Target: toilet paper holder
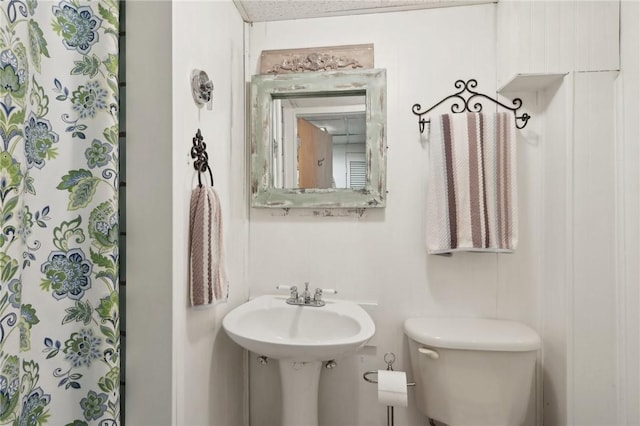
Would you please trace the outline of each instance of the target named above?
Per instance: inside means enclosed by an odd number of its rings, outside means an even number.
[[[393,371],[393,366],[392,366],[396,359],[396,355],[392,352],[387,352],[384,356],[384,360],[387,365],[386,370]],[[376,384],[378,383],[377,379],[370,378],[373,376],[377,376],[378,372],[377,370],[371,370],[363,373],[363,377],[365,381]],[[415,382],[408,382],[406,386],[416,386]]]
[[[392,352],[387,352],[384,356],[384,360],[387,365],[386,370],[393,371],[393,366],[392,366],[396,359],[396,355]],[[363,377],[366,382],[377,384],[379,380],[371,378],[374,374],[377,378],[378,371],[371,370],[363,373]],[[387,426],[394,426],[394,406],[387,406]],[[407,382],[407,387],[416,386],[416,382]]]

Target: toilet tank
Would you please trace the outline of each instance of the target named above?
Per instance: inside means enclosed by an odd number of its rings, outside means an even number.
[[[521,323],[503,320],[474,318],[413,318],[405,321],[404,330],[408,338],[413,377],[416,383],[416,405],[426,416],[452,426],[520,426],[525,418],[532,388],[537,352],[540,346],[540,339],[535,331]]]

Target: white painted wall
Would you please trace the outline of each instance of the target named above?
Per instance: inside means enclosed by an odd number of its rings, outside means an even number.
[[[172,250],[172,149],[172,73],[171,36],[171,2],[128,2],[126,15],[127,49],[127,153],[127,282],[126,423],[132,425],[151,425],[172,424],[175,410],[174,369],[172,273],[173,269]]]
[[[620,142],[615,139],[615,80],[618,76],[617,72],[581,73],[575,73],[574,82],[573,159],[571,196],[572,206],[569,220],[569,243],[572,250],[568,266],[572,269],[570,286],[573,290],[570,299],[569,318],[570,336],[568,385],[570,390],[568,405],[571,425],[598,425],[607,424],[617,417],[617,384],[616,305],[615,240],[616,218],[616,144]]]
[[[600,72],[572,72],[540,93],[536,117],[541,123],[539,136],[529,140],[537,140],[542,158],[540,207],[542,212],[542,221],[538,232],[541,236],[538,268],[541,274],[539,303],[542,350],[544,424],[575,425],[623,425],[617,415],[619,403],[619,364],[617,296],[619,284],[616,279],[616,234],[617,163],[616,114],[615,89],[618,71]]]
[[[637,357],[630,358],[637,350],[637,333],[637,299],[628,301],[627,294],[637,295],[638,281],[621,273],[637,267],[637,261],[629,258],[636,248],[628,246],[629,231],[638,232],[625,218],[636,207],[626,204],[625,199],[634,194],[626,193],[625,186],[638,187],[624,177],[627,161],[621,152],[631,142],[625,137],[620,119],[624,114],[618,86],[622,77],[618,71],[569,73],[562,83],[548,89],[540,95],[547,107],[542,113],[545,123],[543,148],[545,173],[542,203],[544,212],[543,274],[541,306],[544,378],[544,420],[548,424],[589,425],[613,424],[618,425],[637,424],[637,407],[632,398],[637,397]]]
[[[246,300],[247,219],[245,170],[244,115],[244,25],[232,1],[127,2],[128,92],[128,220],[132,227],[128,237],[128,346],[126,388],[128,425],[242,425],[245,421],[245,373],[243,351],[229,340],[221,328],[221,318],[233,307]],[[222,207],[230,288],[229,302],[199,311],[188,307],[188,215],[191,190],[198,183],[190,153],[193,138],[198,127],[202,130]],[[199,109],[193,101],[190,83],[193,68],[204,69],[215,84],[213,110]]]
[[[640,143],[640,69],[640,2],[624,1],[621,5],[621,64],[620,83],[617,87],[620,112],[617,116],[618,121],[617,134],[622,139],[618,145],[617,158],[618,164],[616,177],[621,189],[617,193],[618,221],[620,225],[616,250],[618,255],[617,275],[620,283],[618,300],[619,308],[618,324],[620,341],[624,342],[619,351],[621,356],[620,363],[625,367],[620,369],[618,377],[622,384],[618,397],[624,401],[618,414],[619,419],[628,425],[640,424],[640,354],[640,219]]]
[[[541,285],[540,310],[541,322],[540,333],[543,340],[542,361],[544,367],[543,380],[543,424],[567,424],[567,366],[566,357],[568,332],[567,328],[566,309],[569,292],[567,281],[567,266],[570,255],[566,226],[569,209],[567,166],[571,153],[567,146],[572,139],[571,127],[566,124],[572,122],[572,112],[569,107],[571,103],[573,75],[569,75],[566,82],[560,81],[540,93],[540,114],[544,123],[541,140],[545,141],[542,150],[543,161],[545,172],[542,180],[544,191],[540,201],[543,212],[542,240]]]
[[[360,355],[338,361],[338,368],[321,373],[320,420],[324,426],[385,425],[386,408],[377,404],[376,387],[363,381],[361,376],[364,371],[384,367],[382,357],[388,350],[397,354],[396,369],[409,370],[408,348],[402,329],[404,319],[415,316],[434,315],[479,316],[517,318],[537,328],[537,271],[539,212],[536,207],[540,168],[536,146],[523,146],[519,153],[520,177],[522,184],[520,201],[522,237],[519,251],[512,255],[480,254],[457,254],[450,258],[427,255],[424,242],[426,197],[427,158],[426,142],[420,138],[416,117],[410,110],[416,101],[427,108],[453,92],[455,79],[477,78],[481,92],[496,94],[496,5],[491,4],[417,11],[265,23],[254,23],[250,29],[249,72],[253,74],[259,70],[258,58],[262,50],[364,43],[373,43],[375,48],[375,67],[387,69],[388,177],[388,203],[385,209],[367,211],[363,217],[314,217],[255,209],[250,212],[249,263],[249,286],[252,295],[273,293],[276,284],[300,284],[309,280],[312,287],[339,288],[341,298],[376,302],[377,347],[366,348]],[[252,425],[279,425],[279,380],[275,363],[260,368],[253,357],[250,361]],[[396,425],[422,425],[426,421],[416,408],[411,395],[409,409],[396,409]],[[534,424],[536,403],[534,398],[528,424]]]
[[[640,40],[638,29],[640,18],[638,3],[625,1],[539,2],[500,1],[498,8],[498,58],[499,80],[520,73],[569,72],[564,79],[543,89],[524,95],[537,97],[537,118],[540,122],[542,181],[540,204],[542,211],[540,273],[540,330],[543,341],[543,403],[545,424],[587,425],[635,425],[639,423],[639,331],[638,216],[638,138],[638,97]]]
[[[620,65],[618,24],[620,2],[616,0],[568,0],[564,1],[546,0],[525,1],[515,0],[500,0],[498,10],[498,86],[502,85],[516,73],[524,73],[563,72],[568,70],[587,71],[618,70]]]
[[[222,318],[232,308],[247,300],[247,290],[245,273],[247,248],[247,221],[245,169],[244,118],[244,25],[232,1],[174,1],[173,6],[173,165],[173,231],[174,335],[176,351],[177,425],[208,425],[217,426],[242,425],[244,413],[244,363],[243,351],[231,341],[221,327]],[[191,190],[198,183],[190,152],[193,137],[197,128],[201,128],[222,207],[227,265],[230,282],[230,302],[201,310],[188,307],[188,251],[189,205]],[[195,107],[190,84],[192,69],[205,70],[214,83],[213,109]]]

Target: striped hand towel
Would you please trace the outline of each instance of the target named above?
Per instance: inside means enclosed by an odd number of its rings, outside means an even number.
[[[511,252],[516,248],[518,236],[516,176],[516,149],[515,122],[512,113],[502,112],[498,113],[459,113],[442,115],[432,123],[429,147],[429,178],[427,191],[427,221],[426,232],[428,253],[439,254],[459,251]]]
[[[191,306],[200,306],[211,305],[228,300],[228,280],[225,265],[223,237],[223,228],[220,201],[217,193],[213,187],[202,186],[195,188],[192,192],[190,207],[190,298]]]

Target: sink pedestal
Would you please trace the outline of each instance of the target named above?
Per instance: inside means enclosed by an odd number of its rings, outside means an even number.
[[[322,365],[322,361],[302,362],[297,362],[281,360],[279,362],[282,390],[282,426],[318,426],[318,395],[319,379]]]

